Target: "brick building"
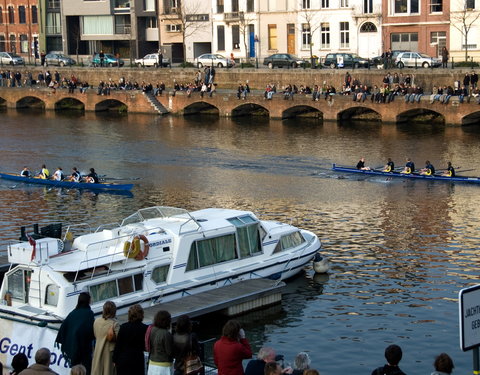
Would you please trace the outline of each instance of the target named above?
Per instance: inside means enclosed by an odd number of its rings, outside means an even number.
[[[393,50],[407,50],[425,53],[431,56],[440,56],[442,48],[449,45],[450,17],[450,1],[442,0],[428,0],[424,1],[416,0],[383,0],[382,5],[383,21],[382,30],[383,34],[384,50],[390,48]]]
[[[0,0],[0,51],[4,51],[13,52],[23,56],[28,62],[33,60],[33,48],[38,42],[39,31],[38,24],[38,4],[37,0]]]

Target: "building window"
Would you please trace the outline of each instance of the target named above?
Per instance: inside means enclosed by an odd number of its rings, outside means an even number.
[[[311,5],[310,7],[310,0],[302,0],[302,9],[310,9]]]
[[[6,45],[5,36],[1,35],[0,36],[0,52],[5,52],[6,50]]]
[[[349,1],[347,0],[340,0],[340,7],[343,8],[348,8],[349,6]]]
[[[395,14],[402,13],[404,14],[419,13],[419,0],[394,0],[394,12]]]
[[[311,32],[309,24],[302,24],[302,49],[308,49],[310,48],[311,40]]]
[[[27,53],[29,52],[28,45],[28,39],[27,35],[23,34],[21,34],[20,37],[20,49],[21,53]]]
[[[269,24],[268,27],[268,49],[271,50],[277,50],[277,25]]]
[[[130,15],[116,15],[115,18],[115,34],[130,34],[131,30]]]
[[[8,8],[8,12],[9,24],[14,24],[14,10],[13,6],[9,6]]]
[[[340,22],[340,48],[349,48],[349,22]]]
[[[239,4],[238,0],[232,0],[231,7],[231,11],[234,12],[238,12],[239,10]]]
[[[19,17],[19,22],[20,24],[24,24],[26,23],[26,19],[25,6],[20,6],[18,7]]]
[[[14,53],[16,53],[17,49],[16,51],[16,39],[15,35],[11,34],[13,35],[10,35],[10,51]]]
[[[158,21],[157,17],[147,17],[146,23],[146,27],[149,28],[158,28]]]
[[[225,51],[225,28],[222,24],[222,26],[217,26],[217,50],[220,51]]]
[[[430,13],[435,13],[442,12],[443,8],[442,0],[430,0]]]
[[[254,12],[254,0],[247,0],[247,12]]]
[[[321,7],[324,8],[329,8],[329,0],[321,0]]]
[[[166,32],[181,32],[181,24],[167,24],[166,27]]]
[[[155,0],[144,0],[144,10],[147,11],[155,11],[156,9],[155,4]]]
[[[329,23],[321,23],[321,49],[329,49],[330,47],[330,28]]]
[[[217,0],[217,13],[224,13],[224,0]]]
[[[33,5],[31,7],[31,20],[32,24],[38,24],[38,15],[37,6]]]
[[[3,24],[3,9],[0,5],[0,24]]]
[[[371,22],[366,22],[361,26],[360,31],[362,33],[370,33],[377,32],[377,29],[375,25]]]
[[[56,12],[54,13],[47,13],[46,16],[46,25],[45,30],[47,35],[57,35],[61,34],[61,14]]]
[[[232,49],[239,49],[240,47],[240,32],[239,25],[232,25]]]
[[[363,0],[363,11],[365,14],[369,14],[373,13],[373,0]]]
[[[467,10],[468,9],[475,9],[475,0],[465,0]]]

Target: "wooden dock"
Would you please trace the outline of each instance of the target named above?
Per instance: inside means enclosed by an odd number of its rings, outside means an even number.
[[[267,279],[251,279],[197,294],[188,296],[169,302],[156,305],[145,309],[144,323],[151,323],[157,311],[162,310],[166,310],[170,312],[173,322],[180,316],[184,314],[188,314],[190,318],[196,317],[213,312],[221,311],[230,316],[238,315],[245,312],[281,302],[281,292],[286,283]],[[117,317],[120,322],[127,320],[126,315]]]

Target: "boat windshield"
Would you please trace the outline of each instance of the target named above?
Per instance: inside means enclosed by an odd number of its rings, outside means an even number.
[[[137,212],[129,216],[123,220],[121,226],[124,226],[129,224],[140,223],[146,220],[158,218],[181,217],[188,220],[193,219],[187,210],[179,208],[171,207],[156,206],[154,207],[146,208],[138,210]]]

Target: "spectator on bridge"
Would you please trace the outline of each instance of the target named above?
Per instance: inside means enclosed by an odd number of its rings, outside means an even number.
[[[373,102],[378,103],[377,99],[380,92],[380,90],[377,85],[374,85],[374,86],[371,91],[371,100],[372,104]]]
[[[446,95],[443,101],[443,104],[447,105],[450,99],[454,94],[454,91],[452,87],[450,86],[448,86],[446,90]]]
[[[216,92],[217,83],[211,83],[208,85],[209,97],[212,97],[214,93],[215,92]]]
[[[459,99],[459,102],[462,103],[464,102],[464,98],[467,97],[467,102],[471,101],[469,95],[468,90],[465,85],[462,85],[462,86],[459,91],[458,95]]]
[[[320,97],[321,94],[320,93],[318,85],[314,85],[314,87],[312,93],[312,101],[318,101]]]

